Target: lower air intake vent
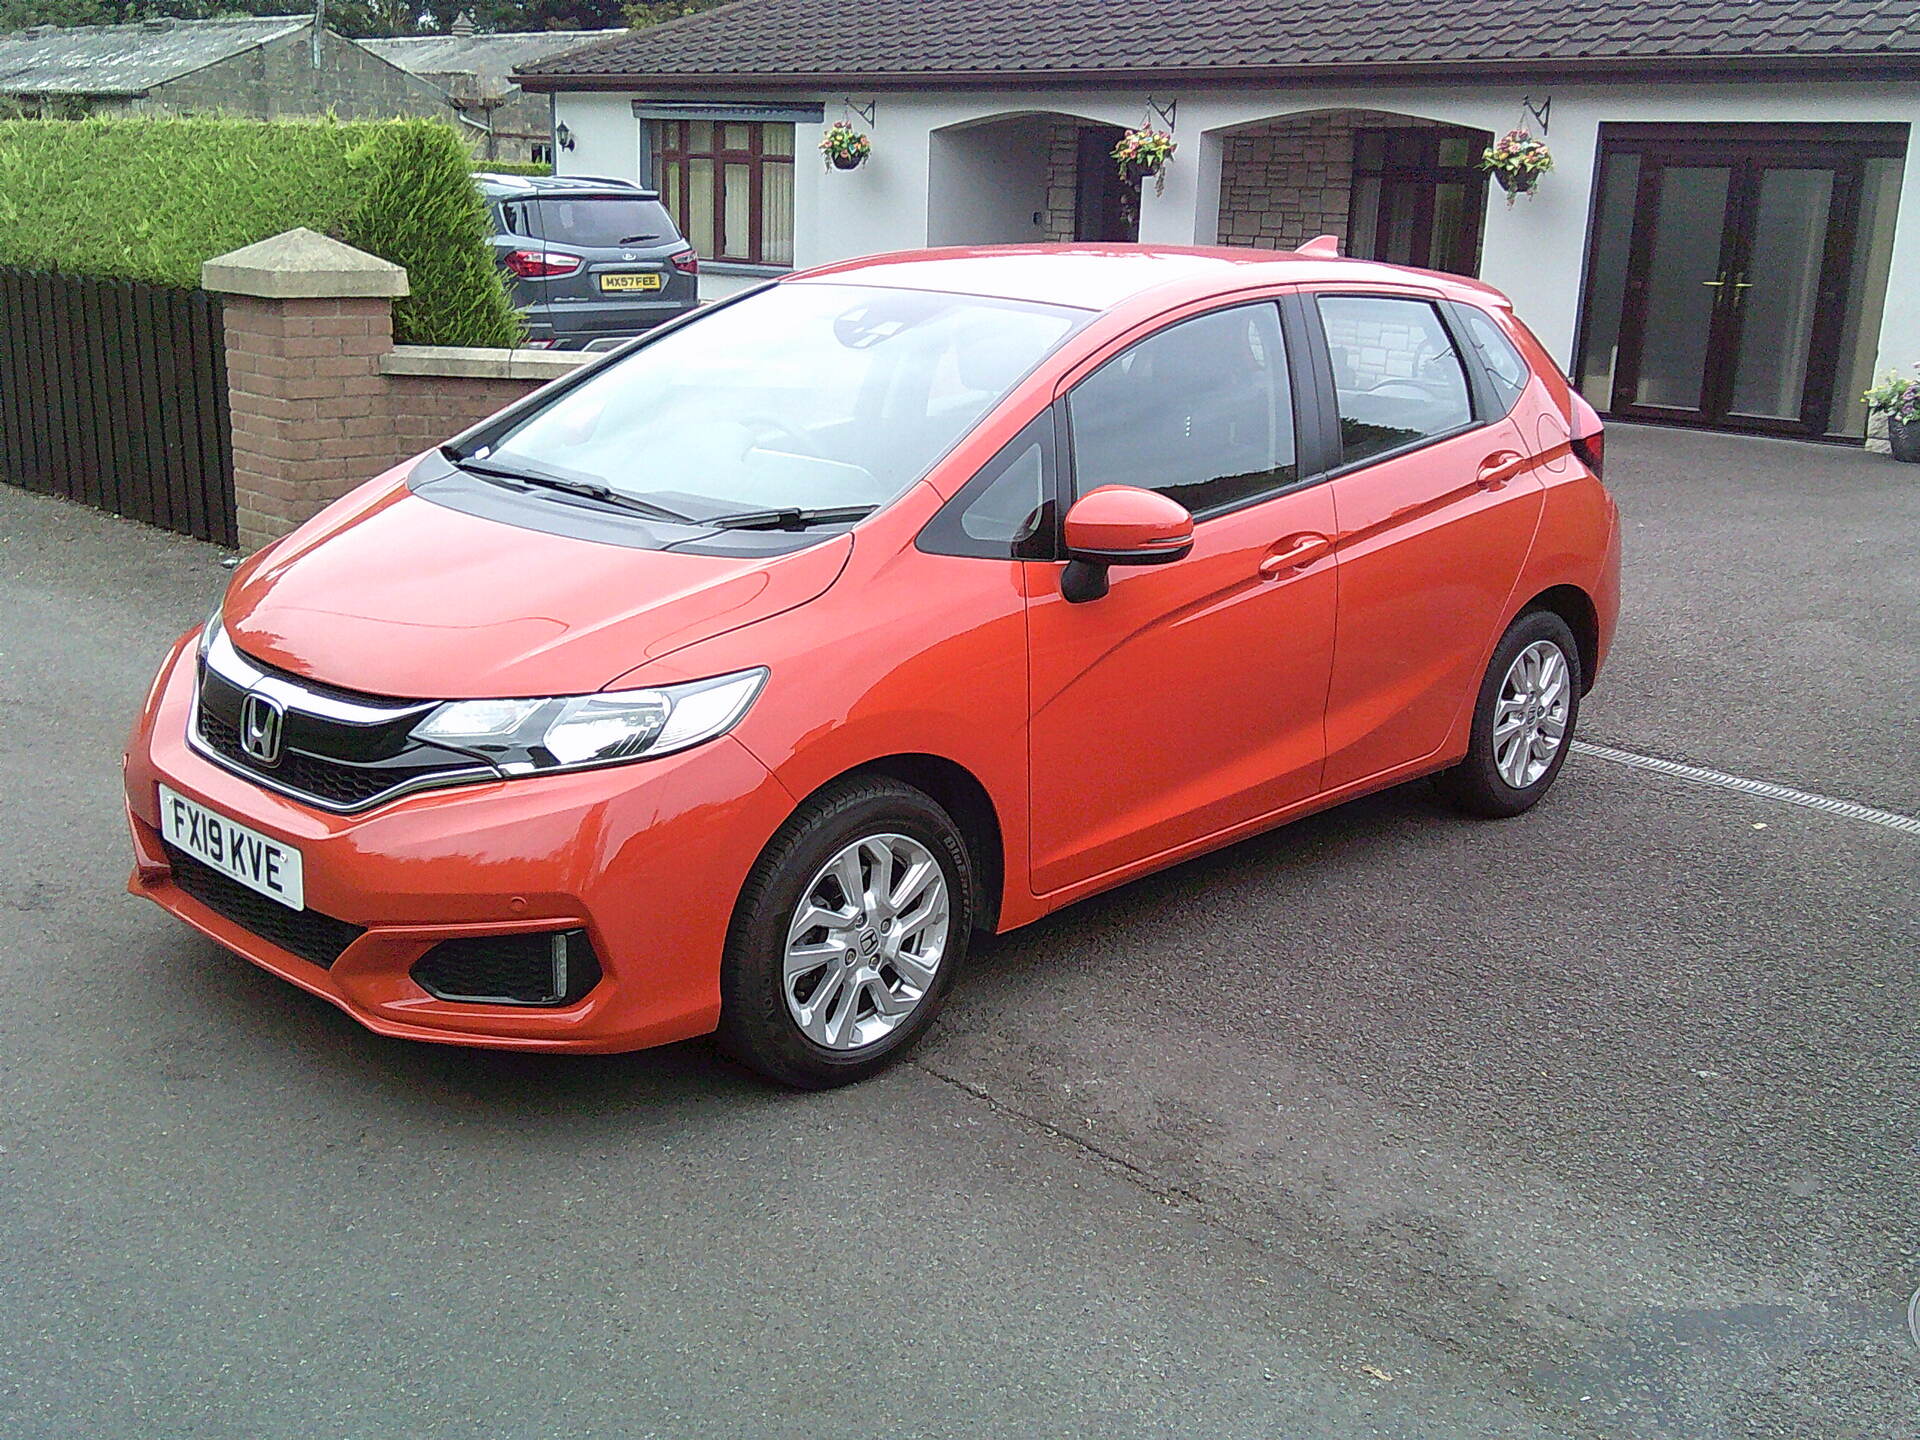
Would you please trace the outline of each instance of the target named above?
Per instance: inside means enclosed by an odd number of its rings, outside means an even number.
[[[465,938],[440,942],[416,963],[411,973],[416,983],[437,999],[462,1002],[530,1006],[559,1006],[581,999],[600,980],[600,967],[585,930]]]
[[[239,927],[292,954],[324,968],[330,967],[347,947],[364,933],[362,928],[312,910],[297,911],[257,893],[170,844],[165,847],[175,885],[186,894]]]

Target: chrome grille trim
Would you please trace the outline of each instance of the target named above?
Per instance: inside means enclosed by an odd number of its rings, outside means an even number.
[[[222,630],[215,635],[204,659],[196,666],[186,730],[188,747],[203,759],[251,783],[312,808],[343,815],[359,814],[413,793],[507,779],[497,767],[475,757],[473,763],[416,773],[365,797],[343,802],[315,793],[215,749],[203,733],[202,692],[208,671],[241,692],[263,691],[281,702],[287,713],[352,727],[387,725],[431,713],[442,701],[359,700],[311,689],[288,676],[265,669],[238,652]],[[285,754],[350,771],[367,768],[308,748],[288,746]]]

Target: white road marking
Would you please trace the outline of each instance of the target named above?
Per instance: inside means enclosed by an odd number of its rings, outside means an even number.
[[[1571,746],[1578,753],[1690,782],[1796,805],[1844,818],[1881,826],[1912,835],[1920,835],[1920,818],[1877,808],[1853,801],[1820,794],[1576,739]]]

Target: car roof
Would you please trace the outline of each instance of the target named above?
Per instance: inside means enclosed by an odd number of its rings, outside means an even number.
[[[1114,243],[1028,244],[905,251],[830,264],[795,274],[791,281],[852,283],[983,296],[1107,311],[1155,291],[1171,302],[1274,284],[1348,284],[1404,287],[1413,284],[1451,294],[1505,305],[1497,290],[1462,276],[1340,257],[1317,245],[1315,253],[1232,247],[1184,247]]]
[[[478,171],[473,177],[488,198],[528,198],[539,195],[612,196],[623,198],[658,199],[658,191],[618,177],[585,176],[529,176]]]

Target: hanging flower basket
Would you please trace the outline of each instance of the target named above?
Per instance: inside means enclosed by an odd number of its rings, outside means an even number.
[[[1121,178],[1132,186],[1149,177],[1156,179],[1156,194],[1164,191],[1164,171],[1178,147],[1169,132],[1147,127],[1127,130],[1111,153],[1118,166]]]
[[[1510,199],[1521,196],[1530,197],[1536,193],[1539,181],[1539,174],[1498,170],[1493,172],[1495,180],[1503,191],[1507,193]]]
[[[1526,129],[1515,129],[1502,136],[1483,152],[1481,168],[1490,172],[1507,195],[1510,207],[1519,196],[1534,196],[1541,176],[1553,169],[1553,159],[1545,142],[1532,136]]]
[[[864,164],[872,152],[872,143],[869,136],[855,130],[850,122],[844,120],[835,122],[828,126],[819,143],[819,148],[829,166],[841,170],[853,170]]]

